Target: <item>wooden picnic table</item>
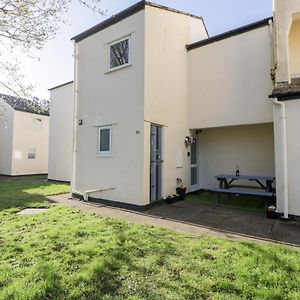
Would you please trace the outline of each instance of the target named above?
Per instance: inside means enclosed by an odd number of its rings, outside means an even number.
[[[221,174],[223,175],[218,175],[214,177],[219,181],[219,189],[222,190],[228,190],[232,188],[233,188],[233,183],[239,180],[247,180],[251,182],[255,182],[258,184],[258,188],[262,189],[267,193],[272,193],[273,191],[273,184],[275,181],[275,177],[269,176],[257,176],[243,175],[239,175]]]

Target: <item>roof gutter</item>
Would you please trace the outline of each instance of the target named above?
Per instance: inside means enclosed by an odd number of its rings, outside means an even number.
[[[299,99],[300,95],[300,90],[299,92],[295,92],[279,93],[281,92],[271,94],[269,97],[270,98],[276,98],[280,100],[280,101],[295,100]]]
[[[192,44],[187,45],[186,48],[188,51],[207,45],[226,39],[232,37],[251,31],[269,25],[269,21],[273,19],[271,17],[244,26],[225,32],[200,41]]]
[[[69,82],[64,83],[56,86],[48,89],[48,91],[51,91],[65,86],[73,83],[73,81],[69,81]]]
[[[138,2],[124,10],[118,13],[98,24],[83,32],[78,35],[74,36],[71,40],[74,40],[75,42],[79,42],[92,35],[113,25],[145,9],[146,6],[149,6],[167,11],[184,15],[190,17],[194,18],[201,19],[204,24],[206,28],[203,18],[189,13],[174,9],[155,3],[143,0]],[[207,27],[206,30],[207,32]]]

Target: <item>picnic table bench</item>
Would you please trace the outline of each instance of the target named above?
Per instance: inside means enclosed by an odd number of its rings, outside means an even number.
[[[261,176],[239,175],[233,175],[221,174],[214,177],[219,181],[219,188],[211,189],[212,192],[219,193],[231,194],[240,195],[258,196],[267,197],[275,197],[275,189],[272,187],[275,181],[275,177],[267,176]],[[254,182],[258,185],[246,189],[242,186],[237,186],[233,184],[240,180]],[[253,189],[256,188],[256,190]],[[218,203],[218,198],[217,201]]]

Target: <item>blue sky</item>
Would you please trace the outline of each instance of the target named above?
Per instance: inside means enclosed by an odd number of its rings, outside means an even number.
[[[105,19],[105,17],[92,12],[78,4],[76,0],[72,0],[70,9],[66,16],[68,24],[62,25],[55,39],[48,42],[44,49],[38,53],[41,61],[34,61],[24,58],[24,72],[28,81],[35,83],[36,87],[35,92],[37,96],[47,98],[49,97],[48,88],[55,86],[73,79],[73,45],[70,39],[72,37]],[[210,36],[268,17],[272,15],[272,0],[170,0],[155,0],[154,2],[191,13],[203,17],[209,32]],[[102,7],[106,10],[108,15],[112,15],[139,1],[136,0],[102,0]]]

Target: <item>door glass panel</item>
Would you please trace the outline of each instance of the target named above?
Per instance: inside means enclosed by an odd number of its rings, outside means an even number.
[[[156,166],[155,162],[151,162],[150,173],[151,173],[150,176],[150,197],[151,201],[152,201],[156,200],[157,190],[157,185],[156,187],[157,179],[157,175]]]
[[[193,185],[197,185],[198,181],[197,174],[197,167],[193,167],[192,169],[191,167],[191,183],[192,187]]]
[[[193,143],[192,145],[191,143],[191,191],[194,191],[198,189],[198,158],[197,147],[198,149],[197,143]]]
[[[191,146],[191,163],[192,165],[196,165],[197,163],[197,144],[195,143],[194,142]]]
[[[150,160],[151,158],[150,167],[150,197],[151,201],[153,201],[160,200],[162,191],[161,189],[162,175],[162,161],[161,159],[162,155],[161,150],[162,152],[161,145],[162,141],[161,140],[161,127],[153,125],[151,126],[150,155]]]

